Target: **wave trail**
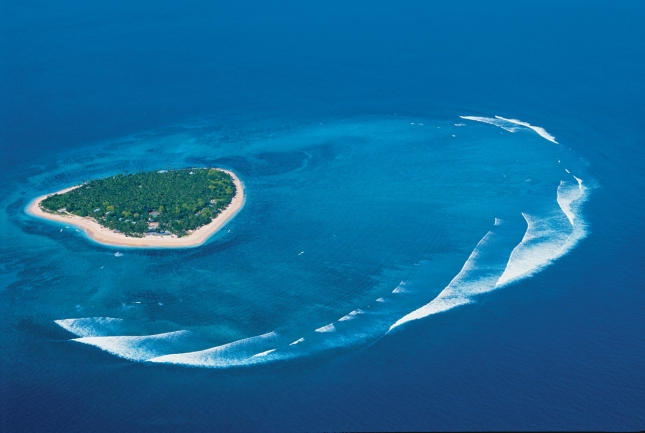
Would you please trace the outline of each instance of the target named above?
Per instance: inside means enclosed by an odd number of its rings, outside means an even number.
[[[556,200],[559,207],[542,216],[532,216],[522,212],[527,225],[523,238],[512,250],[509,257],[503,263],[497,256],[490,260],[481,257],[489,255],[494,256],[493,250],[505,250],[509,237],[496,240],[492,231],[488,232],[477,245],[459,272],[442,292],[429,303],[397,320],[387,332],[410,321],[420,319],[462,305],[470,303],[475,295],[491,291],[534,274],[565,254],[581,239],[586,235],[584,224],[579,214],[579,207],[585,197],[585,190],[582,180],[574,176],[576,185],[569,181],[561,181],[557,189]],[[503,228],[496,218],[495,231]],[[492,248],[488,247],[489,241],[497,244]]]
[[[582,180],[574,177],[578,185],[573,185],[569,182],[562,181],[557,190],[557,202],[561,212],[555,212],[545,217],[538,218],[522,213],[527,223],[527,229],[523,239],[513,250],[503,273],[495,287],[499,287],[529,276],[539,271],[568,252],[578,241],[586,236],[586,231],[577,210],[585,197],[585,190],[582,184]]]
[[[405,287],[406,283],[405,281],[401,281],[401,283],[394,289],[393,289],[392,293],[402,293],[406,292],[406,291]]]
[[[360,309],[358,309],[352,311],[338,320],[339,322],[346,321],[354,319],[357,315],[364,314],[364,311]]]
[[[322,333],[333,332],[336,330],[334,324],[332,323],[327,325],[326,325],[315,330],[315,332]]]
[[[260,353],[258,353],[252,356],[252,358],[268,356],[267,355],[275,351],[277,349],[271,349]]]
[[[558,143],[555,139],[555,137],[548,133],[544,128],[537,126],[532,125],[527,122],[525,122],[515,119],[507,119],[500,116],[495,116],[495,118],[501,120],[505,121],[526,127],[531,129],[537,133],[542,137],[558,145]]]
[[[78,342],[94,346],[119,357],[133,361],[144,361],[166,353],[171,353],[175,349],[181,338],[189,335],[189,331],[176,331],[166,333],[144,336],[119,336],[97,337],[85,337],[72,340]]]
[[[522,128],[527,128],[532,130],[542,137],[556,144],[558,144],[554,136],[550,134],[542,127],[531,125],[530,123],[515,119],[509,119],[499,116],[495,116],[494,118],[475,116],[460,116],[460,118],[494,125],[513,133]]]
[[[475,116],[460,116],[460,118],[494,125],[513,133],[520,129],[516,126],[507,124],[510,122],[503,122],[498,119],[494,118],[483,117]]]
[[[527,223],[527,230],[521,242],[513,250],[503,273],[496,284],[499,287],[531,275],[561,255],[561,251],[571,233],[567,223],[569,219],[561,214],[546,218],[536,218],[524,213],[523,215]]]
[[[559,187],[558,185],[557,199],[556,199],[562,211],[566,216],[570,223],[572,228],[575,227],[575,215],[572,209],[572,205],[577,199],[581,197],[582,190],[576,190],[569,188],[567,188],[565,183],[561,180]],[[581,181],[579,183],[581,186]]]
[[[493,239],[494,235],[493,231],[489,231],[478,243],[464,264],[461,270],[450,282],[438,296],[429,303],[418,309],[411,312],[395,322],[389,329],[388,332],[410,321],[419,319],[466,304],[471,302],[470,298],[473,294],[485,292],[492,289],[503,269],[488,266],[480,267],[476,264],[482,253],[482,249]]]
[[[275,350],[276,344],[279,340],[279,335],[275,332],[269,333],[236,341],[226,344],[208,349],[199,351],[171,354],[147,359],[148,362],[161,363],[168,363],[189,366],[219,368],[229,367],[249,363],[249,359],[257,355],[256,358],[265,358]]]
[[[56,320],[54,322],[61,327],[79,337],[95,337],[119,334],[119,330],[123,322],[122,319],[107,317],[91,317],[87,318],[75,318]]]

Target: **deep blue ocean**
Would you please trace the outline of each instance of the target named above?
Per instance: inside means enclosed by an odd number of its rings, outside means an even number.
[[[0,0],[0,431],[616,430],[645,430],[645,3],[638,1],[235,2],[19,1]],[[246,201],[241,212],[203,246],[181,250],[118,248],[99,245],[71,226],[36,219],[24,211],[31,199],[95,178],[147,170],[212,166],[234,170],[245,185]]]

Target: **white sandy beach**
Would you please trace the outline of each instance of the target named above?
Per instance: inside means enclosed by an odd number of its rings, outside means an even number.
[[[174,235],[146,235],[142,238],[129,237],[100,225],[94,220],[86,217],[58,215],[43,211],[39,204],[50,195],[65,193],[79,186],[74,186],[54,193],[41,196],[32,201],[27,208],[28,213],[35,216],[68,224],[84,230],[90,238],[99,243],[115,246],[138,247],[175,247],[182,248],[199,246],[205,242],[210,236],[216,232],[238,213],[243,206],[245,199],[243,185],[232,171],[217,169],[230,174],[236,186],[236,193],[228,207],[207,225],[201,227],[181,238]]]

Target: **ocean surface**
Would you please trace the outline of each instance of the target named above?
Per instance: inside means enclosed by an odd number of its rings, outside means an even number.
[[[162,3],[2,1],[0,58],[0,431],[165,431],[484,430],[641,430],[645,428],[645,41],[645,5],[641,2],[308,2]],[[202,247],[172,250],[110,247],[96,243],[72,226],[37,219],[24,212],[32,199],[100,176],[184,167],[221,167],[235,171],[245,185],[247,198],[242,211]]]

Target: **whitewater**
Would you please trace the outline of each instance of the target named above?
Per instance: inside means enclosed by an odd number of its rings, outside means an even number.
[[[531,125],[530,123],[515,119],[509,119],[499,116],[495,116],[494,118],[475,116],[459,116],[463,119],[481,122],[491,124],[513,133],[521,129],[531,129],[543,138],[556,144],[559,144],[555,139],[555,137],[550,134],[542,127]]]

